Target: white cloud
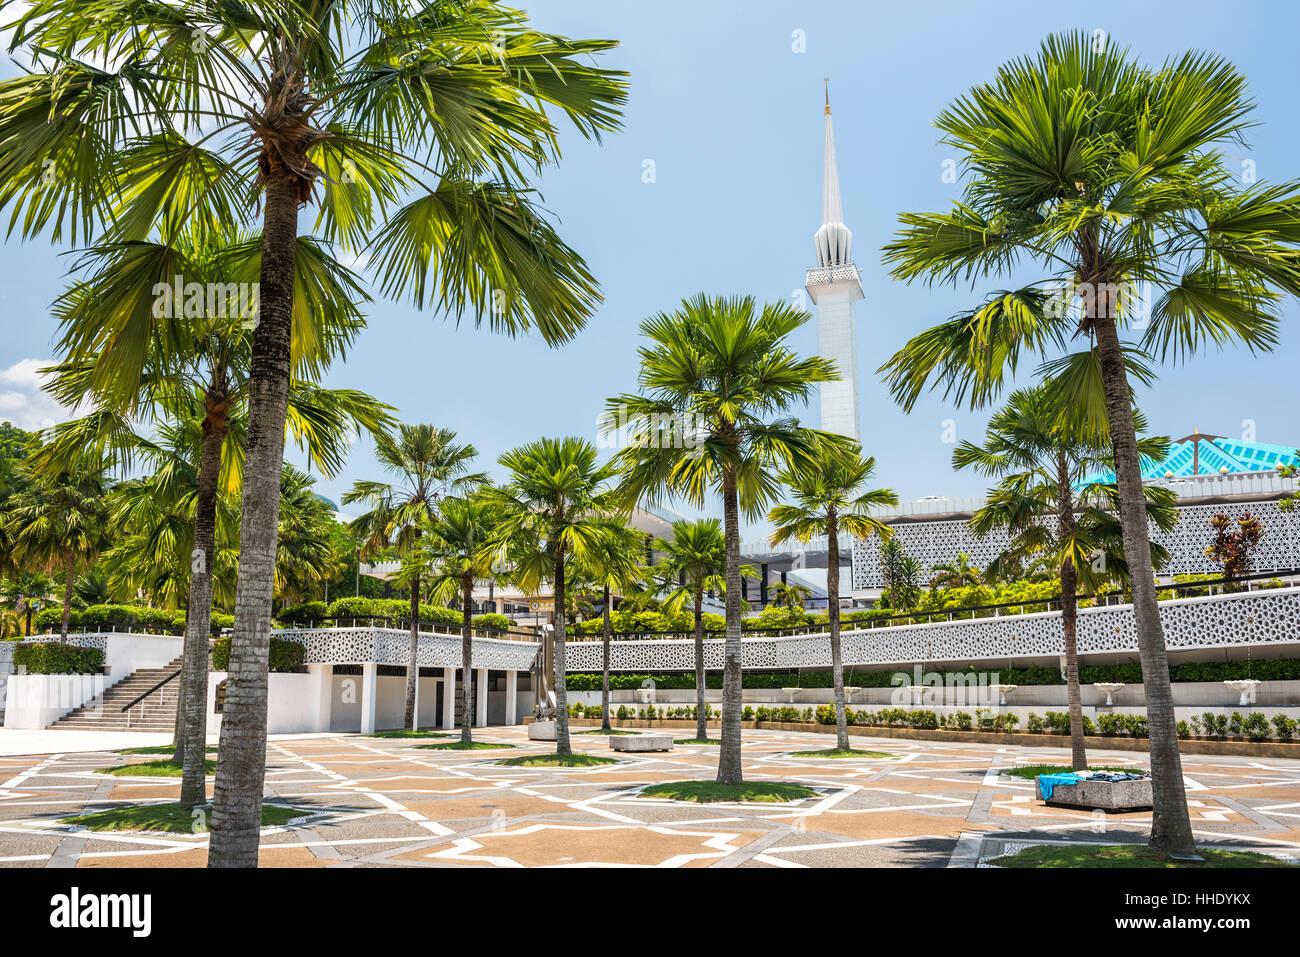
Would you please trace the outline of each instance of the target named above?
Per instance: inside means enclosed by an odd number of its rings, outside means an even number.
[[[0,371],[0,421],[7,421],[24,430],[33,431],[49,428],[72,417],[72,410],[61,405],[41,389],[47,377],[38,370],[53,365],[53,359],[23,359]]]

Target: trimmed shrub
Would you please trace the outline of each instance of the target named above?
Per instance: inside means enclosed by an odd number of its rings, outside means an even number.
[[[505,633],[510,627],[516,623],[513,619],[498,613],[486,613],[473,617],[471,623],[473,630],[481,632],[496,633]]]
[[[1269,720],[1261,712],[1252,712],[1243,723],[1243,731],[1251,742],[1259,742],[1267,740],[1270,736]]]
[[[13,661],[16,666],[24,666],[29,674],[97,674],[103,666],[104,654],[98,648],[87,648],[60,642],[39,642],[41,643],[19,644],[14,647]]]
[[[330,606],[321,601],[312,601],[282,608],[275,616],[281,622],[293,624],[319,623],[328,617]]]
[[[299,643],[271,636],[269,647],[269,671],[274,672],[291,672],[303,665],[305,658],[305,647]],[[211,657],[213,671],[228,671],[231,641],[228,636],[217,641],[212,650]]]

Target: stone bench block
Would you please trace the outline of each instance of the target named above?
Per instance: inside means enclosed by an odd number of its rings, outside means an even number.
[[[669,734],[659,734],[651,733],[634,735],[609,735],[609,747],[615,751],[628,752],[673,751],[673,737]]]
[[[557,741],[557,722],[553,721],[534,721],[528,724],[528,740],[549,741]]]

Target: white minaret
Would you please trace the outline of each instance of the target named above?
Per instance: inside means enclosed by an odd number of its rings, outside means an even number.
[[[820,384],[821,429],[860,439],[856,339],[853,302],[863,297],[859,274],[851,255],[852,232],[844,225],[827,84],[824,124],[823,222],[814,237],[818,266],[806,272],[806,289],[817,308],[819,351],[823,357],[833,360],[840,374],[840,380]]]

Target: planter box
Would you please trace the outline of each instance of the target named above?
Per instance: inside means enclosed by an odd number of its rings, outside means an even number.
[[[557,741],[557,723],[553,720],[533,720],[528,723],[528,734],[529,740],[548,741]]]
[[[1153,806],[1152,779],[1146,778],[1141,780],[1116,782],[1083,780],[1074,785],[1058,784],[1052,788],[1052,796],[1044,802],[1048,805],[1101,810],[1113,812],[1149,809]],[[1037,793],[1041,800],[1041,786],[1036,778]]]

